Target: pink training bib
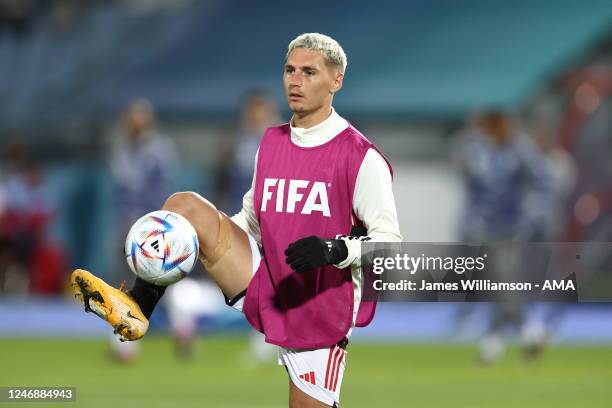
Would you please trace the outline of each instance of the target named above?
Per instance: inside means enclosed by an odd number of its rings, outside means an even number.
[[[357,222],[353,212],[353,196],[357,175],[366,152],[375,146],[351,125],[325,144],[307,149],[291,142],[289,124],[267,129],[259,147],[254,194],[255,213],[259,221],[263,251],[262,261],[247,290],[244,307],[245,316],[254,328],[264,333],[268,342],[290,348],[318,348],[330,346],[341,340],[351,327],[354,303],[353,287],[350,268],[340,269],[333,266],[321,267],[303,274],[296,273],[285,262],[284,250],[294,241],[313,235],[330,239],[339,234],[349,234],[352,226]],[[363,301],[360,306],[357,319],[357,326],[367,325],[373,318],[376,303]]]

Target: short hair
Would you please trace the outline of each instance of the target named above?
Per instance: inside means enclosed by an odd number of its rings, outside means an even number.
[[[300,35],[290,42],[286,56],[287,60],[292,51],[297,48],[302,48],[312,50],[321,51],[326,62],[329,65],[340,68],[343,75],[348,64],[346,55],[344,51],[337,41],[326,35],[318,33],[305,33]]]

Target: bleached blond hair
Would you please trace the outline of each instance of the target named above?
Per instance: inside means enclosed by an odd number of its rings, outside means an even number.
[[[324,59],[328,65],[339,68],[344,75],[347,64],[348,64],[346,55],[344,51],[337,41],[326,35],[318,33],[305,33],[300,35],[290,42],[286,56],[287,60],[292,51],[297,48],[302,48],[310,50],[314,50],[322,52]]]

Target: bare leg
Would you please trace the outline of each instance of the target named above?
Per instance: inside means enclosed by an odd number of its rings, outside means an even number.
[[[247,288],[252,276],[252,254],[247,234],[225,215],[221,213],[225,220],[220,222],[220,213],[213,204],[198,194],[191,192],[179,192],[169,197],[162,209],[175,212],[185,217],[193,226],[197,232],[200,248],[200,257],[201,261],[210,260],[214,261],[206,265],[207,271],[225,295],[231,299]],[[226,231],[222,231],[221,222],[227,222],[229,226]],[[222,242],[228,234],[229,247],[224,246]]]
[[[289,379],[289,408],[329,408],[330,406],[308,395],[301,390]]]

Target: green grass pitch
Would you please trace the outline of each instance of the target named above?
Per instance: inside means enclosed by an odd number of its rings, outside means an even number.
[[[75,386],[77,390],[77,403],[4,403],[12,407],[41,406],[150,408],[161,407],[285,407],[287,399],[287,376],[283,369],[275,365],[252,367],[245,360],[247,340],[237,337],[202,337],[197,346],[198,354],[194,362],[183,362],[175,360],[171,340],[164,336],[149,336],[141,342],[142,349],[138,360],[127,365],[116,364],[108,356],[108,346],[104,340],[0,339],[0,386]],[[538,361],[526,362],[518,349],[511,349],[498,365],[486,367],[475,363],[475,347],[461,345],[366,344],[359,343],[348,346],[347,371],[342,389],[341,407],[432,407],[436,408],[485,407],[612,407],[612,347],[550,347]]]

